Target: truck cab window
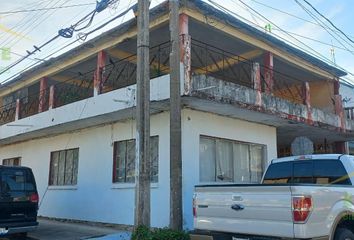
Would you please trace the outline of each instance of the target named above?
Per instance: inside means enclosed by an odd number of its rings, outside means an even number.
[[[306,161],[308,160],[300,162],[295,162],[294,165],[293,181],[291,182],[295,183],[312,184],[314,183],[313,178],[313,161]]]
[[[313,175],[314,175],[315,184],[328,184],[347,185],[351,185],[350,177],[348,175],[343,165],[340,161],[336,160],[324,160],[320,161],[314,161],[314,171]]]
[[[292,178],[293,166],[292,162],[282,162],[284,163],[279,163],[271,164],[268,169],[264,178],[263,183],[266,184],[285,184],[290,183]]]

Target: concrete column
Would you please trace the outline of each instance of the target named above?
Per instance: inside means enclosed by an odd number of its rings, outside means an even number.
[[[106,52],[102,50],[102,51],[99,52],[97,56],[97,65],[96,70],[94,74],[94,96],[100,95],[102,90],[103,84],[103,75],[106,63]]]
[[[49,97],[49,104],[48,102],[49,109],[51,109],[55,108],[55,86],[53,85],[50,86]]]
[[[335,79],[334,86],[334,95],[339,95],[339,90],[340,86],[339,79]]]
[[[342,100],[342,96],[339,94],[340,90],[340,85],[339,80],[340,79],[336,78],[334,84],[334,100],[335,114],[339,116],[339,122],[340,130],[344,132],[346,131],[346,119]]]
[[[45,77],[40,80],[40,84],[39,101],[38,112],[40,113],[46,110],[45,107],[46,109],[47,98],[46,100],[47,90],[48,78]]]
[[[19,120],[20,118],[20,110],[21,104],[19,103],[21,103],[20,99],[17,99],[16,102],[16,108],[15,117],[15,121]]]
[[[302,88],[302,96],[303,104],[309,107],[311,107],[310,94],[310,87],[308,82],[304,82]]]
[[[310,87],[309,83],[308,82],[304,82],[302,86],[302,99],[303,103],[306,107],[307,111],[307,122],[308,124],[312,124],[313,122],[312,113],[311,104]]]
[[[255,62],[252,65],[252,70],[251,74],[253,85],[253,87],[256,92],[256,101],[255,105],[257,106],[261,106],[262,104],[261,92],[262,88],[261,83],[261,78],[260,67],[259,63]]]
[[[191,85],[191,37],[189,34],[189,19],[188,15],[184,14],[180,14],[179,16],[179,20],[180,42],[180,60],[182,65],[183,63],[184,84],[184,93],[186,94],[190,93]]]
[[[343,106],[342,100],[342,96],[340,95],[336,95],[334,96],[335,106],[335,114],[339,116],[339,122],[340,130],[344,132],[346,131],[346,119]]]
[[[265,87],[265,93],[270,94],[274,93],[273,92],[274,81],[273,76],[273,55],[271,52],[267,52],[265,53],[264,62],[264,69]]]

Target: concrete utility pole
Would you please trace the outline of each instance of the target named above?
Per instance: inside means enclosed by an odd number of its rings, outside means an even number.
[[[180,67],[180,52],[179,19],[179,0],[169,0],[170,8],[170,36],[171,40],[170,67],[171,71],[170,76],[170,227],[175,230],[181,230],[183,226],[182,225],[182,166],[181,141],[181,106]]]
[[[137,130],[136,139],[136,175],[135,180],[136,184],[135,203],[135,226],[143,225],[149,227],[150,227],[150,82],[149,49],[149,9],[150,1],[146,0],[138,0],[138,11],[137,22],[138,26],[137,47],[137,95],[136,118],[136,126]]]

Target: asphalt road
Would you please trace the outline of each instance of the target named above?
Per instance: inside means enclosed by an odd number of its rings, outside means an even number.
[[[29,237],[25,238],[21,236],[10,236],[8,237],[4,237],[0,238],[0,240],[40,240],[38,239]]]
[[[127,233],[113,228],[107,227],[96,226],[84,224],[53,221],[44,219],[39,219],[39,226],[37,230],[29,233],[27,238],[19,236],[0,237],[0,240],[74,240],[105,239],[114,239],[125,240],[130,238],[126,237]]]

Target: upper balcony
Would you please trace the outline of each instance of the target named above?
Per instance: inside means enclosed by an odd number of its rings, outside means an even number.
[[[181,21],[181,62],[183,74],[181,89],[182,100],[184,106],[278,127],[280,139],[286,142],[289,137],[309,131],[318,135],[333,135],[333,130],[337,133],[333,141],[347,139],[353,129],[351,121],[345,120],[339,92],[338,76],[340,71],[325,65],[321,65],[309,56],[264,33],[239,32],[238,26],[219,28],[220,20],[217,16],[218,11],[196,1],[182,8]],[[76,49],[32,70],[0,88],[0,144],[4,144],[59,133],[134,117],[136,72],[136,20],[132,20],[104,34]],[[170,72],[169,59],[170,49],[168,19],[168,6],[163,4],[152,11],[151,17],[150,56],[151,98],[152,113],[168,110]],[[205,20],[199,14],[208,10],[209,18]],[[300,127],[301,132],[294,129]]]

